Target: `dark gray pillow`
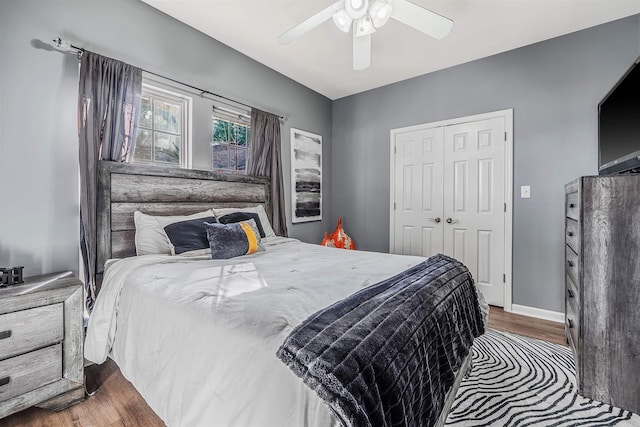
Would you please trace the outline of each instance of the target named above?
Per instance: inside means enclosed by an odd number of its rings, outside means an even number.
[[[198,250],[205,250],[209,248],[209,243],[204,223],[216,223],[215,217],[211,216],[209,217],[200,218],[182,221],[170,224],[164,227],[164,229],[174,249],[176,255]]]
[[[252,218],[251,220],[228,224],[212,223],[205,223],[205,227],[211,252],[212,259],[227,259],[239,256],[246,255],[265,250],[261,242],[261,238],[255,222]]]
[[[261,238],[265,238],[265,233],[257,213],[243,212],[235,212],[223,216],[218,219],[218,223],[225,224],[235,223],[243,221],[247,221],[253,219],[255,222]]]

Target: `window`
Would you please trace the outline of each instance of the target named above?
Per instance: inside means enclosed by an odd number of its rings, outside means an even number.
[[[212,156],[213,170],[215,171],[231,173],[246,174],[250,158],[250,128],[247,116],[240,115],[235,118],[225,116],[214,109],[214,114],[212,118],[212,147],[213,145]]]
[[[143,84],[141,100],[141,108],[136,137],[136,144],[133,158],[133,162],[186,168],[190,166],[189,157],[190,137],[188,128],[191,103],[191,98],[178,93]]]

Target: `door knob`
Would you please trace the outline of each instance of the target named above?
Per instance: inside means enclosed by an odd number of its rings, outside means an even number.
[[[459,222],[460,221],[451,218],[447,218],[446,221],[449,224],[454,224]]]
[[[441,218],[440,217],[437,217],[433,218],[429,218],[429,220],[435,223],[439,223],[441,222]]]

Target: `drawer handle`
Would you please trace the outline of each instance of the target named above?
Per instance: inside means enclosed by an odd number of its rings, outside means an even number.
[[[571,330],[574,326],[574,325],[571,319],[567,319],[568,326]]]
[[[3,377],[5,378],[0,378],[0,387],[3,386],[4,386],[10,383],[10,377]]]
[[[569,206],[569,208],[575,208],[575,204],[574,203],[570,203]]]
[[[12,331],[10,330],[0,331],[0,340],[10,338],[12,334]]]
[[[567,235],[570,237],[573,237],[574,235],[574,233],[570,231],[568,233],[567,231]]]
[[[567,262],[569,267],[574,267],[574,263],[572,261],[568,260]]]
[[[573,298],[574,296],[574,294],[572,290],[570,289],[567,290],[568,296],[569,298]]]

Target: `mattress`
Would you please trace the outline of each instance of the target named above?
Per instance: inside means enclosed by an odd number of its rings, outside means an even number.
[[[111,357],[156,413],[170,426],[337,426],[324,402],[276,358],[276,351],[295,326],[317,311],[363,288],[399,273],[421,262],[424,258],[359,251],[348,251],[303,243],[294,239],[276,237],[263,239],[267,251],[227,260],[160,255],[134,257],[111,262],[106,270],[102,287],[90,319],[85,346],[85,358],[99,364]]]

